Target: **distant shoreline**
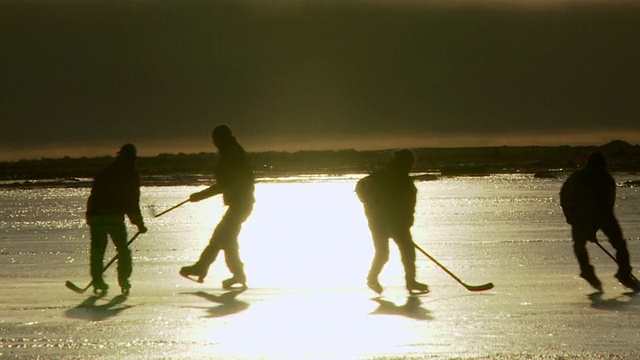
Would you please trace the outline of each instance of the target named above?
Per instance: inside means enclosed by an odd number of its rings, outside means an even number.
[[[619,139],[601,146],[550,146],[431,148],[412,149],[418,159],[414,169],[416,173],[432,173],[444,175],[482,175],[500,173],[524,173],[553,175],[553,172],[572,171],[582,166],[591,152],[598,150],[606,156],[610,172],[640,173],[640,145],[632,145]],[[363,174],[385,165],[390,158],[393,149],[377,151],[338,150],[334,151],[264,152],[249,154],[257,177],[280,177],[295,174]],[[56,180],[63,186],[86,186],[72,179],[91,179],[104,167],[114,160],[112,156],[90,158],[73,158],[26,160],[0,163],[0,180],[4,183],[23,182],[25,187],[36,186],[39,180]],[[156,180],[161,183],[171,177],[171,182],[189,184],[205,181],[213,176],[218,156],[214,152],[193,154],[162,154],[152,157],[138,157],[137,166],[143,179]]]

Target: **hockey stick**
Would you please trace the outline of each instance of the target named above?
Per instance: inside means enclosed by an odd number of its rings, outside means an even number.
[[[190,199],[186,199],[188,200],[185,200],[158,214],[154,215],[156,218],[165,214],[181,206],[190,201]]]
[[[494,287],[493,283],[488,283],[480,285],[469,285],[465,283],[461,280],[454,274],[441,264],[424,250],[416,244],[414,243],[415,247],[432,261],[453,278],[460,284],[470,291],[483,291],[491,289]]]
[[[605,252],[615,263],[619,265],[617,259],[605,248],[601,245],[597,239],[593,240],[593,242]],[[631,273],[630,272],[629,276],[637,282],[639,280]]]
[[[69,289],[77,293],[82,294],[93,284],[92,280],[86,287],[82,288],[81,288],[74,284],[70,281],[66,281],[65,286]],[[102,271],[103,273],[118,259],[118,255],[117,255],[111,259],[103,269]],[[127,242],[127,247],[142,233],[138,232]]]

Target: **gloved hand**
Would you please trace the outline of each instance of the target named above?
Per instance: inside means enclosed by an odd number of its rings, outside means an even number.
[[[203,192],[199,192],[191,194],[189,198],[190,202],[197,202],[202,200],[208,197],[205,193],[204,195]]]
[[[146,226],[144,225],[137,225],[138,231],[140,233],[146,233],[148,230]]]

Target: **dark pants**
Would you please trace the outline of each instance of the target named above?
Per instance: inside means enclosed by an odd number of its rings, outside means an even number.
[[[117,268],[118,276],[118,280],[120,284],[129,279],[132,272],[132,260],[131,253],[127,245],[127,236],[126,227],[124,221],[118,218],[104,217],[96,217],[89,220],[91,238],[90,261],[90,271],[93,282],[103,282],[103,262],[109,235],[116,248],[118,255],[118,263]]]
[[[223,217],[215,229],[209,243],[201,254],[196,266],[203,270],[203,275],[205,275],[209,267],[215,260],[220,250],[224,251],[226,265],[231,273],[238,276],[244,276],[243,264],[240,258],[238,238],[242,225],[248,218],[252,212],[253,208],[253,203],[229,206]]]
[[[416,258],[415,249],[410,229],[406,227],[378,226],[370,222],[369,227],[371,231],[375,252],[373,260],[368,275],[368,279],[377,280],[378,277],[389,258],[390,251],[389,248],[389,238],[393,239],[399,249],[400,254],[405,273],[405,279],[407,283],[415,282],[416,272],[415,262]]]
[[[597,231],[600,230],[605,234],[613,247],[616,251],[616,259],[619,267],[618,274],[623,276],[631,273],[630,258],[625,239],[623,237],[622,231],[617,220],[614,215],[610,215],[602,219],[602,223],[599,227],[591,221],[575,221],[572,225],[572,235],[574,251],[578,261],[580,268],[582,274],[593,274],[594,270],[589,261],[588,253],[586,247],[586,243],[596,238]]]

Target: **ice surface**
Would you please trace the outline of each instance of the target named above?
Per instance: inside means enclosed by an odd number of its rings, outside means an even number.
[[[106,271],[112,289],[105,298],[96,298],[88,291],[80,296],[63,286],[68,279],[83,288],[88,282],[88,229],[81,224],[86,193],[75,189],[1,191],[3,225],[0,235],[0,358],[138,359],[163,358],[188,359],[419,359],[427,358],[548,359],[640,359],[640,295],[630,295],[613,277],[617,267],[595,244],[588,247],[606,293],[598,295],[577,274],[567,227],[557,209],[557,192],[562,180],[536,180],[522,176],[446,179],[418,184],[420,192],[417,221],[413,231],[416,242],[468,284],[495,283],[495,289],[477,294],[466,290],[418,252],[418,278],[430,285],[431,294],[410,298],[403,287],[402,269],[395,249],[380,279],[386,290],[380,298],[366,288],[364,280],[373,253],[362,210],[353,193],[353,181],[258,184],[256,210],[245,226],[240,240],[250,288],[242,292],[222,291],[219,283],[229,275],[221,258],[215,263],[203,285],[179,277],[177,269],[196,260],[224,208],[218,199],[187,205],[156,219],[150,216],[183,200],[197,187],[163,187],[142,189],[149,230],[133,242],[134,270],[130,297],[119,296],[113,269]],[[617,213],[629,242],[633,265],[640,266],[640,246],[638,226],[638,195],[634,189],[621,189]],[[110,247],[106,261],[114,255]]]

